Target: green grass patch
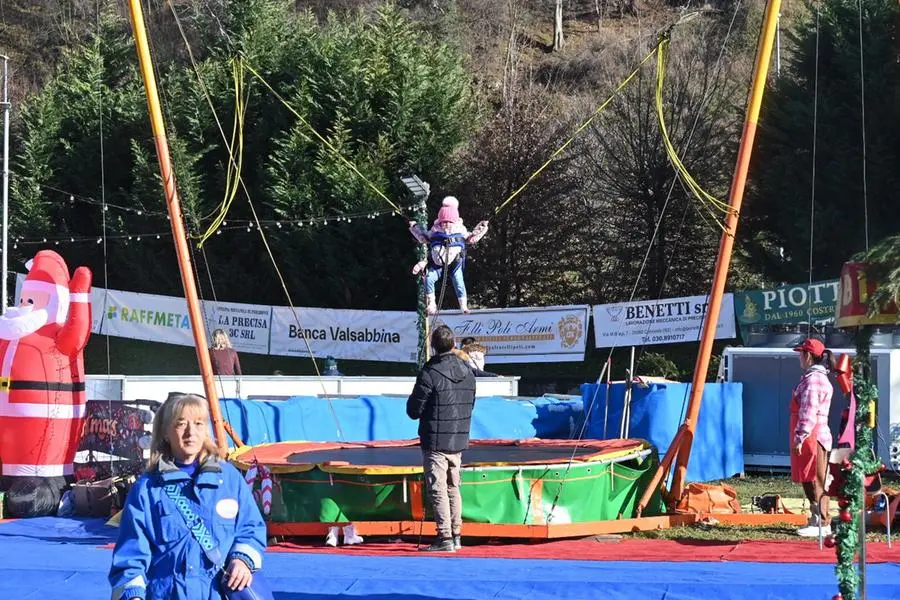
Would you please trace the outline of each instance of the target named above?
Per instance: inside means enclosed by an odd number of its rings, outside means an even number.
[[[732,542],[747,540],[801,540],[796,534],[796,526],[785,524],[778,524],[754,527],[718,524],[694,524],[696,525],[627,534],[636,539],[652,539],[675,540],[681,539]],[[751,512],[750,504],[753,497],[769,494],[773,494],[781,496],[789,510],[796,513],[807,511],[808,505],[801,486],[791,481],[788,475],[748,475],[740,478],[732,478],[710,483],[728,485],[735,489],[744,512]],[[887,537],[884,528],[878,528],[867,533],[867,541],[886,541]],[[835,517],[837,509],[836,503],[832,502],[831,513]],[[817,542],[814,537],[811,542]]]
[[[731,478],[710,483],[727,485],[734,488],[742,505],[748,505],[753,496],[759,496],[769,494],[775,494],[785,498],[794,498],[801,499],[805,497],[801,486],[791,481],[788,475],[748,475],[740,478]]]

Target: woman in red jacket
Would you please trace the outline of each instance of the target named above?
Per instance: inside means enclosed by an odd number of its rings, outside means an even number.
[[[791,477],[794,482],[801,483],[811,506],[811,515],[807,526],[798,530],[798,535],[806,537],[818,536],[821,524],[823,536],[831,533],[828,521],[828,497],[824,495],[828,453],[832,447],[832,436],[828,422],[833,390],[828,374],[836,370],[832,354],[820,340],[809,338],[796,347],[804,373],[792,394],[790,427],[791,441]]]
[[[237,352],[232,347],[229,339],[226,333],[221,329],[216,329],[213,333],[213,346],[210,351],[210,355],[214,374],[226,376],[242,375],[241,368]]]

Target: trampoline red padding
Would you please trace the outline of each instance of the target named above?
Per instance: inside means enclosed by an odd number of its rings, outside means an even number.
[[[249,468],[253,462],[264,464],[274,472],[300,472],[318,468],[328,472],[393,474],[422,472],[422,456],[418,440],[347,443],[311,442],[285,442],[241,448],[233,454],[232,459],[236,464]],[[497,466],[538,465],[561,465],[571,461],[581,463],[609,460],[649,449],[650,443],[636,439],[610,440],[531,440],[473,440],[462,456],[464,468]]]
[[[492,525],[567,525],[633,517],[638,500],[658,465],[658,455],[650,443],[639,439],[609,440],[474,440],[462,454],[461,485],[464,523],[472,523]],[[270,530],[279,530],[278,525],[362,522],[400,522],[430,520],[430,509],[423,480],[422,455],[418,440],[348,443],[284,442],[239,448],[230,458],[241,470],[271,474],[271,491]],[[644,515],[662,514],[663,507],[658,495]]]

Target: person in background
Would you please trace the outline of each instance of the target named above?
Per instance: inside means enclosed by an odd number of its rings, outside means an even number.
[[[486,347],[476,342],[475,338],[471,337],[465,337],[461,342],[461,348],[453,350],[461,360],[471,367],[476,377],[499,377],[497,373],[488,372],[484,370],[485,361]]]
[[[338,366],[336,359],[332,356],[327,356],[325,362],[325,367],[321,375],[328,376],[343,376],[343,374],[339,371]]]
[[[145,599],[150,600],[221,600],[223,588],[242,590],[251,584],[254,575],[262,566],[262,559],[266,546],[266,526],[250,489],[240,472],[220,456],[210,436],[209,414],[206,400],[198,395],[173,393],[157,412],[154,418],[149,461],[145,472],[130,489],[123,511],[109,575],[113,600]],[[214,564],[201,547],[178,508],[179,502],[186,502],[191,512],[203,521],[221,555],[222,566]],[[172,485],[181,490],[177,501],[170,494]]]
[[[792,395],[790,417],[791,477],[793,481],[801,484],[811,505],[811,514],[807,525],[796,532],[802,537],[818,537],[820,525],[824,535],[830,535],[831,531],[828,515],[829,499],[823,495],[828,465],[828,454],[832,447],[832,435],[828,424],[833,388],[827,374],[836,370],[831,351],[826,349],[820,340],[809,338],[793,349],[799,353],[800,364],[804,372]]]
[[[449,327],[442,325],[433,331],[430,342],[435,355],[427,362],[419,374],[413,390],[407,401],[407,413],[410,418],[419,421],[418,431],[423,458],[424,473],[435,517],[438,536],[434,543],[422,550],[433,552],[454,552],[461,548],[462,500],[460,492],[460,472],[462,451],[468,448],[472,413],[475,401],[475,379],[472,370],[454,354],[454,334]]]
[[[472,367],[484,371],[486,348],[478,343],[474,337],[466,337],[461,340],[460,345],[461,349],[469,356],[469,363]]]
[[[221,329],[216,329],[213,333],[213,345],[210,351],[210,355],[214,374],[226,376],[242,375],[240,363],[237,352],[233,349],[227,334]]]

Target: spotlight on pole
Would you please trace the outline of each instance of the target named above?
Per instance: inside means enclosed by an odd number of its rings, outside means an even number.
[[[424,201],[430,194],[430,185],[426,182],[422,181],[418,176],[414,175],[401,176],[401,181],[414,197],[418,201]]]

